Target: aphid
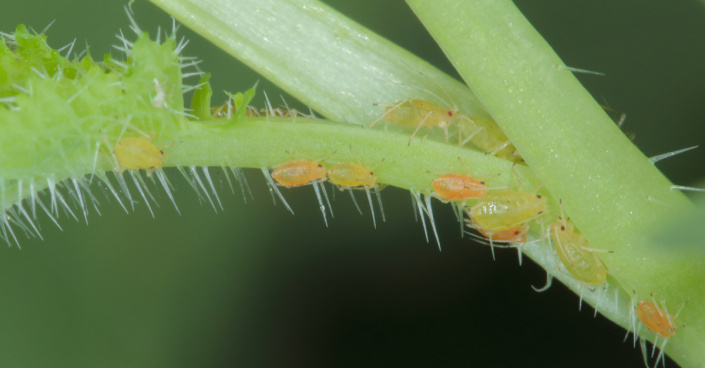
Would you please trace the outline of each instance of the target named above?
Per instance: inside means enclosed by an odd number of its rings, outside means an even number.
[[[136,169],[157,170],[161,169],[163,162],[168,159],[164,152],[152,144],[150,139],[146,137],[129,137],[120,139],[115,145],[114,152],[119,165],[119,172],[129,169]]]
[[[376,228],[376,223],[372,201],[370,192],[370,188],[374,188],[378,201],[383,221],[385,221],[385,217],[376,176],[372,171],[357,163],[348,162],[335,165],[328,169],[327,175],[330,182],[338,186],[341,190],[345,189],[349,189],[354,202],[355,200],[351,189],[364,189],[367,195],[368,201],[372,212],[373,222]]]
[[[468,200],[466,199],[485,197],[488,193],[488,188],[484,181],[479,180],[466,175],[456,174],[454,173],[440,176],[432,181],[432,184],[437,194],[442,198],[446,200]]]
[[[654,366],[657,366],[663,355],[663,352],[669,339],[675,336],[676,334],[674,321],[680,313],[686,303],[683,304],[675,315],[671,316],[668,312],[665,304],[662,300],[661,304],[662,308],[658,307],[653,295],[651,295],[652,302],[643,300],[638,302],[636,311],[636,315],[642,324],[655,333],[655,337],[651,357],[654,355],[659,337],[664,339],[659,348],[660,352]],[[648,367],[646,352],[646,344],[644,338],[641,339],[641,348],[644,360]]]
[[[468,226],[473,228],[479,232],[483,237],[480,242],[490,245],[492,252],[493,259],[495,259],[494,248],[496,246],[503,248],[516,248],[518,253],[519,265],[522,266],[522,253],[521,248],[527,241],[526,236],[530,228],[528,224],[524,224],[519,226],[509,228],[504,230],[494,231],[488,231],[479,226],[470,223]],[[479,239],[476,235],[469,233],[470,235]]]
[[[287,187],[293,187],[311,184],[313,187],[319,203],[320,208],[327,226],[325,207],[322,200],[320,192],[322,191],[332,215],[333,216],[332,210],[325,188],[322,183],[326,178],[327,175],[326,168],[321,164],[307,160],[300,159],[277,167],[272,171],[271,176],[278,184]]]
[[[272,176],[280,185],[288,187],[294,187],[308,184],[316,180],[324,180],[326,177],[326,168],[320,164],[310,161],[301,159],[277,167],[272,171]]]
[[[550,237],[555,243],[555,249],[559,259],[571,275],[590,289],[594,290],[593,285],[601,285],[606,283],[607,270],[598,255],[596,253],[605,251],[592,248],[582,234],[576,233],[573,223],[563,218],[549,226]]]
[[[459,136],[459,146],[462,146],[469,142],[473,144],[491,155],[518,163],[524,162],[516,149],[498,125],[492,121],[479,117],[463,117],[457,121],[457,125]]]
[[[451,109],[443,109],[428,101],[417,99],[406,99],[395,103],[386,107],[384,114],[370,124],[367,128],[370,128],[383,118],[392,123],[398,125],[416,127],[409,140],[409,145],[415,135],[421,127],[438,127],[444,130],[447,143],[448,140],[448,127],[455,121],[458,116],[458,110],[455,106]]]
[[[488,234],[492,234],[528,223],[530,221],[537,218],[547,211],[547,199],[538,194],[512,191],[508,190],[502,192],[489,194],[480,199],[479,203],[467,210],[466,210],[472,222],[476,227],[480,227]]]

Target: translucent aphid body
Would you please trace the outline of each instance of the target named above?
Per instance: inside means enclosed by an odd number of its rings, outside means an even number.
[[[274,169],[271,175],[273,179],[282,186],[291,187],[299,186],[311,183],[313,181],[326,179],[326,168],[318,163],[306,160],[297,160],[280,166]]]
[[[483,197],[488,194],[488,186],[482,181],[465,175],[457,174],[448,174],[439,177],[433,180],[432,184],[437,194],[442,198],[448,200],[463,200]]]
[[[370,124],[369,127],[374,125],[382,118],[394,124],[404,126],[416,127],[410,139],[411,140],[421,127],[438,127],[444,130],[447,142],[448,136],[448,128],[456,119],[458,115],[457,107],[449,110],[441,108],[430,102],[418,99],[407,99],[395,103],[387,107],[384,113],[381,117]]]
[[[469,142],[484,150],[489,154],[511,161],[521,163],[523,160],[516,149],[498,125],[490,120],[479,117],[464,117],[458,120],[457,125],[459,136],[459,145],[462,146]]]
[[[605,283],[607,272],[604,265],[596,252],[600,251],[591,247],[583,235],[575,232],[575,228],[572,223],[564,219],[561,219],[550,226],[550,235],[555,245],[556,252],[558,257],[570,274],[578,280],[584,283],[594,285],[601,285]]]
[[[115,156],[120,166],[120,171],[127,169],[147,169],[156,170],[161,169],[163,162],[168,159],[164,152],[152,144],[150,139],[145,137],[129,137],[120,139],[115,145],[114,150]]]
[[[478,204],[467,210],[472,222],[476,227],[480,227],[487,233],[493,233],[522,225],[546,212],[547,208],[547,200],[540,195],[532,193],[509,191],[489,194],[481,199]]]
[[[640,321],[651,331],[666,339],[670,338],[676,335],[673,323],[674,318],[667,313],[663,311],[654,304],[648,301],[639,301],[636,312],[636,314]]]
[[[369,169],[359,164],[348,162],[335,165],[329,168],[327,172],[328,180],[332,183],[338,186],[341,190],[346,189],[350,189],[351,196],[356,206],[360,210],[355,200],[352,189],[363,189],[366,193],[372,214],[374,227],[376,223],[370,191],[370,188],[374,190],[376,195],[383,221],[385,221],[385,217],[379,190],[380,187],[377,182],[377,176]]]
[[[377,176],[371,171],[360,164],[348,162],[332,166],[327,172],[329,181],[338,186],[346,188],[367,187],[377,187]]]

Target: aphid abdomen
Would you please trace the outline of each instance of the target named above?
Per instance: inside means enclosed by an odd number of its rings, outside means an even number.
[[[523,224],[539,216],[546,211],[546,199],[539,195],[529,193],[509,191],[493,194],[489,194],[481,199],[479,203],[471,208],[468,212],[473,222],[488,231],[494,232],[503,230]]]
[[[590,284],[599,285],[606,283],[606,270],[602,262],[596,253],[591,248],[584,236],[575,232],[572,224],[560,219],[558,222],[551,225],[550,231],[556,246],[558,257],[570,274],[580,281]]]
[[[457,124],[459,133],[461,140],[461,145],[470,142],[487,153],[492,154],[499,158],[521,163],[523,160],[516,149],[496,123],[486,119],[478,117],[462,117]]]
[[[447,126],[449,122],[456,115],[452,111],[443,109],[427,101],[415,99],[410,99],[398,102],[388,107],[385,112],[385,119],[395,124],[399,125],[417,127],[421,126],[426,127],[430,127],[437,126],[443,128]]]
[[[329,181],[338,186],[351,188],[358,187],[375,187],[377,184],[377,178],[375,174],[360,164],[352,163],[343,163],[332,166],[327,172]]]
[[[120,170],[131,169],[161,169],[163,163],[168,158],[161,150],[152,144],[150,139],[145,137],[129,137],[120,139],[116,144],[114,150],[116,158],[120,166]]]
[[[487,185],[482,181],[468,176],[455,174],[447,174],[433,180],[432,184],[436,192],[441,198],[449,200],[464,200],[472,198],[478,198],[486,196],[488,193]]]
[[[308,184],[315,180],[321,180],[326,178],[326,169],[322,165],[306,160],[298,160],[280,166],[273,170],[272,177],[281,185],[289,187],[293,187]]]

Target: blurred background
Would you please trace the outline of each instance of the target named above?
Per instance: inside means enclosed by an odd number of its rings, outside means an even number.
[[[175,198],[183,214],[177,214],[162,192],[155,220],[142,204],[128,215],[112,200],[102,200],[101,216],[92,211],[87,224],[63,217],[61,231],[45,217],[40,223],[44,240],[24,239],[19,248],[0,246],[0,366],[34,367],[351,366],[603,366],[642,367],[641,352],[623,341],[625,331],[586,308],[578,311],[578,297],[558,284],[540,295],[529,287],[544,284],[545,272],[528,260],[519,268],[515,250],[498,251],[494,262],[488,248],[460,238],[458,224],[449,207],[434,202],[443,251],[425,241],[421,225],[415,222],[408,192],[389,188],[382,192],[388,220],[374,228],[363,196],[358,196],[365,215],[359,216],[347,194],[335,196],[335,219],[325,228],[311,187],[282,191],[297,215],[293,216],[280,204],[274,207],[260,171],[245,170],[255,200],[221,186],[218,193],[225,209],[216,213],[198,198],[176,171],[166,170],[177,189]],[[569,66],[603,72],[606,76],[578,75],[593,96],[628,115],[623,129],[636,133],[635,144],[648,156],[705,143],[705,9],[698,1],[617,0],[516,0],[517,5]],[[56,19],[48,34],[49,45],[58,48],[77,38],[76,51],[88,44],[94,57],[113,52],[118,28],[127,29],[126,1],[27,0],[2,4],[0,31],[11,32],[21,22],[39,31]],[[333,7],[455,76],[453,68],[402,0],[328,0]],[[271,97],[285,93],[184,27],[180,34],[192,39],[184,53],[204,59],[201,68],[212,73],[216,104],[224,100],[220,90],[240,91],[258,81]],[[659,167],[675,184],[696,185],[705,174],[704,147],[659,163]],[[154,35],[158,26],[171,27],[170,16],[143,0],[133,5],[139,25]],[[261,92],[254,105],[262,106]]]

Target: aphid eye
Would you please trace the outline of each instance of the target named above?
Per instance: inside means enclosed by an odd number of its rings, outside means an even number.
[[[164,155],[164,154],[163,150],[160,150],[160,154],[163,155]]]
[[[563,224],[561,227],[561,231],[565,231],[565,227]]]
[[[369,173],[370,176],[373,176],[374,174],[371,170]]]
[[[539,194],[538,193],[536,197],[538,198],[536,199],[540,199],[543,197]]]
[[[318,168],[320,169],[324,167],[320,164],[318,164]]]
[[[479,182],[482,184],[480,185],[485,185],[485,182],[483,181]]]
[[[453,112],[452,111],[448,111],[448,113],[447,113],[449,117],[452,117],[453,116]]]

